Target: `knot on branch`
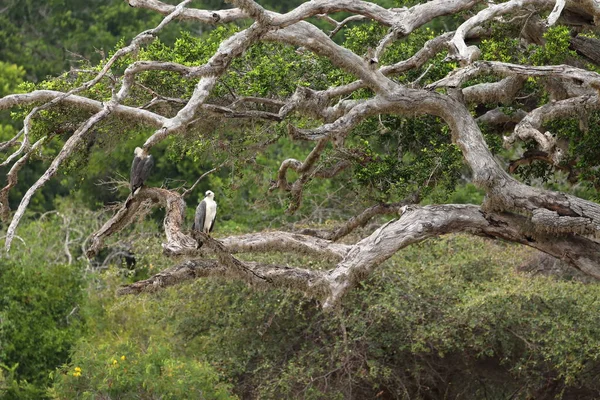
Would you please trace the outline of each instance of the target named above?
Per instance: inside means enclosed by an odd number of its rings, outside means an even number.
[[[226,0],[226,2],[231,3],[246,12],[248,16],[255,20],[263,26],[267,26],[271,25],[273,20],[272,16],[267,13],[265,9],[253,0]]]
[[[464,50],[462,52],[457,49],[452,43],[449,48],[451,53],[450,58],[451,59],[459,62],[460,66],[464,67],[465,66],[472,64],[478,60],[481,55],[481,51],[478,47],[473,45],[468,47]]]
[[[326,111],[329,99],[325,92],[313,90],[309,88],[300,86],[296,90],[290,99],[290,100],[280,111],[280,116],[284,117],[288,114],[293,111],[301,112],[316,119],[321,120],[325,118],[324,113],[324,109]]]

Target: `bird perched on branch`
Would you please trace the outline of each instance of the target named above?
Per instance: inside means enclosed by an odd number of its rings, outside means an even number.
[[[154,161],[153,157],[144,150],[138,147],[136,147],[134,151],[134,158],[132,164],[130,178],[130,186],[132,194],[135,195],[137,190],[142,187],[144,183],[149,176],[154,165]]]
[[[217,204],[214,200],[214,194],[211,190],[205,191],[205,198],[201,201],[197,207],[195,215],[194,223],[191,230],[199,231],[207,234],[213,231],[216,216]]]

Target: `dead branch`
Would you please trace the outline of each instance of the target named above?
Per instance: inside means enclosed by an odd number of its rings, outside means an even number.
[[[388,222],[370,235],[352,246],[342,260],[329,272],[312,271],[295,267],[287,267],[239,261],[230,255],[224,245],[206,236],[200,238],[217,253],[218,260],[190,260],[162,272],[147,280],[134,283],[121,289],[120,294],[132,294],[155,290],[187,280],[210,276],[225,277],[243,280],[254,285],[273,288],[281,287],[294,289],[321,300],[325,308],[330,309],[339,305],[343,296],[353,287],[372,273],[377,266],[403,248],[428,238],[454,232],[463,232],[493,238],[500,238],[532,247],[564,260],[587,274],[600,278],[600,243],[572,234],[562,235],[532,234],[526,217],[508,213],[485,213],[480,207],[472,205],[445,205],[441,206],[412,207],[405,206],[399,219]],[[596,250],[592,255],[581,253],[583,248]]]

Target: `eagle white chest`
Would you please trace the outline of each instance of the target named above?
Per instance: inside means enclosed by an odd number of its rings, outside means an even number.
[[[208,197],[206,197],[203,201],[205,202],[206,206],[206,215],[204,221],[203,232],[209,232],[212,224],[216,216],[217,203],[213,200]]]

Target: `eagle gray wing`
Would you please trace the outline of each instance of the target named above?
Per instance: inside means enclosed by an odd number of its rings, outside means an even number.
[[[130,188],[132,192],[136,189],[141,186],[140,174],[140,170],[141,158],[137,156],[135,156],[132,163],[130,175]]]
[[[194,224],[192,229],[194,229],[201,232],[203,231],[204,222],[206,217],[206,203],[203,199],[198,206],[197,206],[195,215]]]
[[[149,177],[152,170],[154,166],[154,159],[152,155],[148,155],[144,161],[143,165],[141,169],[141,184],[143,184],[147,179]]]

